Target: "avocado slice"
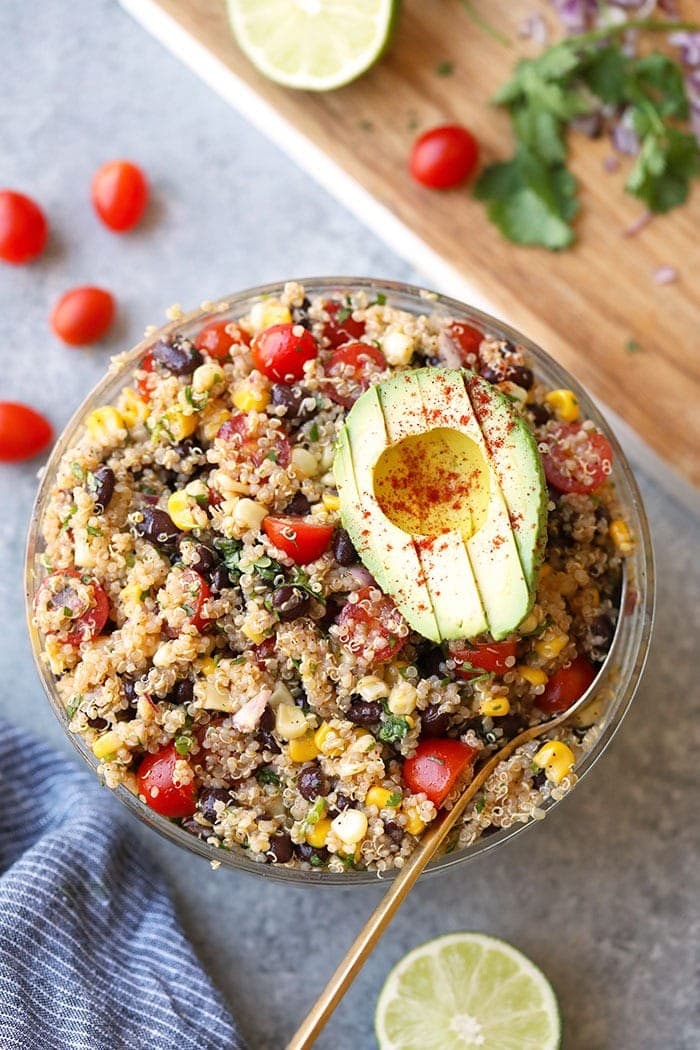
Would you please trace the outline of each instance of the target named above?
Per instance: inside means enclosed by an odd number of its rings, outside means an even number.
[[[536,570],[543,550],[546,524],[546,490],[537,448],[530,431],[501,392],[467,370],[427,368],[399,373],[367,391],[353,406],[339,438],[334,469],[341,505],[341,517],[363,561],[383,589],[391,594],[412,628],[430,639],[470,638],[489,631],[495,640],[509,635],[526,616],[533,602]]]

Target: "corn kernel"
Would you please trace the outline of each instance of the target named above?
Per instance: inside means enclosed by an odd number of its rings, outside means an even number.
[[[225,421],[231,418],[231,414],[221,401],[213,400],[215,401],[209,401],[200,414],[199,430],[203,439],[208,442],[213,442],[219,430]]]
[[[131,428],[147,419],[150,411],[148,404],[138,396],[135,390],[126,387],[122,392],[119,401],[119,412],[126,425]]]
[[[392,714],[399,716],[408,716],[415,710],[417,701],[417,690],[411,683],[401,678],[391,689],[388,700],[388,707]]]
[[[390,801],[394,796],[392,792],[383,787],[375,785],[368,790],[366,797],[366,804],[375,806],[379,809],[387,808]]]
[[[175,442],[179,442],[192,435],[197,428],[198,422],[198,418],[196,414],[186,415],[178,409],[175,408],[168,410],[162,418],[161,422],[168,435],[170,435]]]
[[[425,822],[421,819],[416,810],[411,810],[407,815],[406,831],[410,834],[418,837],[426,827]]]
[[[205,676],[209,676],[215,672],[217,667],[217,661],[212,657],[210,656],[203,659],[200,664],[199,667],[200,672]]]
[[[519,633],[526,635],[531,633],[536,630],[539,624],[539,621],[536,613],[532,612],[520,624],[518,629]]]
[[[233,514],[235,523],[241,528],[247,530],[258,531],[268,513],[267,509],[264,505],[246,497],[237,500]]]
[[[118,442],[126,436],[126,426],[120,412],[112,406],[104,406],[93,410],[87,417],[86,422],[87,429],[92,438],[101,443]]]
[[[327,511],[332,512],[338,511],[340,508],[340,500],[338,496],[332,495],[325,492],[322,497],[322,501],[324,506]]]
[[[563,742],[554,740],[546,742],[538,751],[533,758],[534,764],[544,769],[548,780],[557,785],[571,772],[575,763],[575,757],[571,749]]]
[[[368,829],[368,820],[365,814],[360,810],[348,807],[332,820],[331,827],[345,845],[354,846],[364,838]]]
[[[326,844],[331,827],[331,821],[327,818],[322,818],[306,831],[306,840],[308,844],[315,848],[322,848]]]
[[[291,456],[291,463],[297,473],[308,478],[314,477],[318,472],[319,463],[314,455],[306,449],[298,447],[293,449]]]
[[[549,638],[544,638],[537,641],[534,647],[537,654],[543,659],[550,660],[554,659],[559,655],[569,642],[568,635],[562,633]]]
[[[301,709],[292,705],[283,703],[278,706],[275,721],[275,730],[282,739],[289,741],[304,737],[308,731],[309,726],[305,716]]]
[[[265,637],[265,634],[257,631],[244,624],[241,628],[241,632],[255,645],[261,644]]]
[[[616,548],[620,554],[625,555],[629,554],[633,549],[633,543],[631,533],[626,523],[621,519],[614,519],[610,524],[609,529],[610,535]]]
[[[202,394],[207,393],[224,380],[224,374],[220,366],[209,362],[201,365],[196,368],[192,376],[191,386],[194,394]]]
[[[167,510],[175,526],[182,531],[190,531],[197,528],[202,528],[207,524],[208,518],[206,512],[192,495],[185,490],[177,490],[168,497]]]
[[[413,356],[415,346],[413,338],[405,333],[397,332],[390,332],[382,339],[382,349],[388,363],[394,366],[405,365],[409,364]]]
[[[292,316],[289,308],[281,303],[279,299],[269,298],[256,303],[252,308],[249,317],[249,323],[254,333],[258,333],[274,325],[292,322]]]
[[[316,758],[319,752],[315,742],[313,732],[309,731],[302,737],[290,740],[288,751],[290,759],[296,763],[309,762]]]
[[[519,665],[515,668],[518,674],[534,687],[545,685],[548,680],[548,676],[539,668],[528,665]]]
[[[385,682],[377,676],[372,675],[368,675],[361,678],[357,685],[356,692],[362,699],[370,701],[380,700],[389,696],[390,689]]]
[[[114,756],[121,746],[121,740],[118,734],[113,731],[107,731],[92,744],[92,750],[95,757],[101,760],[109,760]]]
[[[565,389],[559,389],[548,392],[544,397],[544,402],[552,408],[558,420],[565,422],[575,422],[579,417],[579,404],[575,394],[571,390]]]
[[[481,703],[479,708],[481,715],[492,717],[501,717],[508,714],[511,706],[507,697],[503,696],[497,696],[485,699]]]
[[[324,721],[314,734],[314,741],[319,752],[331,757],[336,757],[342,754],[345,749],[343,740],[331,739],[331,735],[337,738],[337,733],[330,724]]]
[[[252,387],[249,383],[237,388],[232,397],[233,404],[241,411],[246,412],[254,411],[261,412],[267,408],[270,402],[270,396],[268,391],[264,388]]]

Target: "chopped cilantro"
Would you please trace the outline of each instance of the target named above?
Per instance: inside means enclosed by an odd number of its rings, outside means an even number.
[[[72,719],[76,713],[83,699],[83,695],[74,695],[69,701],[66,706],[66,714],[68,719]]]
[[[481,813],[485,807],[486,803],[486,799],[483,794],[478,797],[477,801],[476,799],[475,809],[478,815]]]
[[[436,67],[435,71],[438,76],[444,77],[451,76],[454,71],[454,64],[448,60],[442,60]]]
[[[87,533],[94,537],[100,537],[103,535],[102,531],[98,528],[87,525]]]
[[[78,462],[71,462],[71,470],[74,475],[78,480],[82,482],[85,478],[85,472]]]
[[[644,350],[643,346],[634,338],[629,338],[626,342],[625,346],[625,350],[629,353],[633,354],[643,352]]]
[[[335,316],[336,321],[340,324],[344,323],[352,314],[352,307],[341,307],[337,312]]]
[[[325,866],[325,862],[324,858],[317,853],[313,853],[309,858],[309,862],[312,867],[321,867]]]
[[[185,734],[180,734],[175,738],[174,745],[175,749],[179,755],[184,756],[188,754],[194,745],[194,740],[192,736]]]
[[[240,556],[242,548],[242,542],[237,540],[223,537],[217,537],[214,541],[215,547],[220,551],[232,582],[237,582],[241,575],[240,562]]]
[[[132,568],[135,564],[135,554],[132,552],[128,552],[125,556],[125,563],[128,568]]]
[[[402,794],[399,790],[391,793],[387,801],[387,806],[392,808],[396,808],[401,804],[402,798]]]
[[[265,458],[275,463],[278,463],[278,453],[272,449]]]
[[[67,515],[61,523],[59,531],[63,531],[68,528],[69,524],[71,520],[77,512],[78,508],[76,504],[72,504]]]
[[[409,726],[406,717],[390,715],[383,720],[377,735],[380,740],[387,743],[397,742],[403,739],[408,732]]]
[[[72,618],[73,614],[72,608],[65,606],[63,608],[63,616],[66,618]]]
[[[319,437],[319,431],[318,424],[314,421],[309,430],[309,439],[314,442],[318,441]]]
[[[327,805],[326,800],[322,797],[318,797],[309,811],[304,822],[307,827],[312,827],[318,823],[325,815],[327,810]]]
[[[280,785],[280,776],[273,770],[271,766],[263,766],[258,769],[255,774],[256,779],[260,785],[272,784],[278,786]]]

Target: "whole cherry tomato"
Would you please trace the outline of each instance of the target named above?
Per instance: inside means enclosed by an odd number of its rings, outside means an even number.
[[[351,341],[360,339],[365,333],[365,322],[361,320],[354,320],[351,308],[344,304],[334,300],[330,300],[323,303],[325,311],[330,315],[330,320],[323,325],[323,335],[328,340],[330,347],[335,349]]]
[[[414,794],[424,793],[436,807],[440,807],[477,754],[475,749],[458,740],[446,738],[421,740],[415,753],[403,763],[403,776],[408,786]]]
[[[44,249],[48,234],[48,227],[44,213],[35,202],[23,194],[8,190],[0,190],[0,259],[15,265],[26,263],[37,257]]]
[[[391,598],[381,593],[376,586],[366,586],[355,592],[356,600],[346,602],[337,617],[338,635],[342,645],[352,653],[361,653],[366,656],[371,646],[374,664],[384,663],[394,658],[402,649],[406,641],[405,621]]]
[[[613,454],[610,443],[604,435],[596,430],[587,430],[579,423],[556,423],[549,427],[545,440],[549,450],[542,453],[542,461],[547,481],[560,492],[586,494],[599,487],[611,474]]]
[[[565,711],[583,695],[595,679],[597,672],[590,660],[584,655],[578,655],[568,664],[553,674],[546,683],[543,694],[536,698],[536,706],[541,710],[548,713],[553,713]]]
[[[275,382],[290,383],[303,377],[305,363],[316,358],[318,354],[318,347],[312,334],[300,325],[285,323],[272,326],[257,335],[252,342],[251,350],[254,367]]]
[[[98,341],[106,333],[113,321],[115,310],[115,304],[112,295],[103,289],[91,286],[73,288],[62,295],[54,306],[50,320],[53,331],[62,341],[70,345],[84,345]]]
[[[457,663],[456,674],[461,678],[468,679],[485,672],[492,673],[504,673],[514,665],[516,653],[516,642],[507,640],[499,642],[485,642],[469,647],[464,643],[451,643],[449,647],[449,655]]]
[[[477,141],[469,131],[460,125],[453,124],[439,126],[426,131],[417,138],[412,148],[409,165],[411,174],[416,181],[428,187],[442,189],[454,187],[469,177],[478,163],[479,149]]]
[[[229,360],[231,346],[238,344],[249,345],[250,337],[239,325],[230,321],[220,320],[210,322],[201,329],[195,339],[195,345],[200,351],[204,351],[217,360]]]
[[[39,413],[25,404],[14,402],[0,402],[0,462],[14,462],[28,459],[38,454],[53,440],[53,430],[50,423]]]
[[[91,188],[92,202],[98,216],[105,225],[115,232],[124,232],[134,227],[142,216],[148,197],[148,183],[142,170],[130,161],[116,160],[102,165],[93,176]]]
[[[168,818],[182,818],[192,815],[195,810],[196,789],[194,779],[187,783],[181,783],[175,780],[175,764],[182,760],[182,756],[178,754],[172,742],[154,754],[148,754],[141,760],[137,773],[138,794],[152,810]]]
[[[267,516],[263,522],[264,531],[273,544],[287,555],[298,565],[306,565],[318,559],[329,547],[334,530],[332,525],[315,523],[300,517],[277,517]]]

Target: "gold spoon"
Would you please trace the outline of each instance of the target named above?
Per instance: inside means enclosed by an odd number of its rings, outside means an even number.
[[[450,831],[460,819],[467,805],[484,784],[499,763],[510,756],[518,747],[561,725],[590,702],[597,685],[597,679],[572,706],[554,718],[529,728],[508,742],[491,757],[464,789],[450,810],[442,812],[424,835],[404,866],[399,871],[393,882],[346,953],[324,989],[287,1045],[286,1050],[307,1050],[312,1046],[407,895]]]

